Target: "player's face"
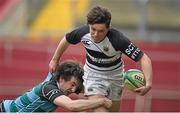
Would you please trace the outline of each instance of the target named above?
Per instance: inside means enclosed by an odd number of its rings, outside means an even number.
[[[100,42],[105,38],[109,28],[107,28],[105,24],[92,24],[94,25],[89,25],[90,29],[90,33],[92,38],[95,43],[99,43]]]
[[[60,79],[59,85],[61,90],[63,91],[65,95],[68,95],[75,92],[78,86],[78,82],[76,78],[74,77],[73,77],[68,81],[63,80],[65,79]]]

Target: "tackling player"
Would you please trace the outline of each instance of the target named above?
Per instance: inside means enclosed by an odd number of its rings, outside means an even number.
[[[57,68],[54,74],[49,73],[46,79],[41,83],[33,88],[32,90],[25,93],[21,96],[18,97],[14,100],[3,100],[0,104],[0,112],[50,112],[55,111],[58,106],[65,108],[71,111],[82,111],[102,106],[109,108],[112,104],[111,100],[107,99],[108,98],[103,98],[91,100],[80,99],[76,100],[73,100],[67,96],[72,93],[78,93],[82,91],[83,87],[82,83],[83,81],[82,77],[84,73],[83,70],[78,63],[71,61],[67,61],[58,66],[57,64]]]

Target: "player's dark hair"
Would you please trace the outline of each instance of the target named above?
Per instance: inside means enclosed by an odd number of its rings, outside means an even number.
[[[79,84],[79,86],[76,91],[75,93],[80,93],[83,89],[83,81],[82,77],[84,73],[82,66],[77,62],[75,61],[68,60],[64,62],[57,66],[57,68],[54,74],[55,76],[55,78],[58,82],[60,78],[66,80],[64,81],[68,81],[73,77],[75,77],[77,80]]]
[[[111,26],[110,25],[111,19],[111,13],[105,8],[99,6],[95,6],[97,7],[92,8],[87,15],[87,23],[91,25],[96,24],[100,24],[104,23],[106,26],[107,27]]]

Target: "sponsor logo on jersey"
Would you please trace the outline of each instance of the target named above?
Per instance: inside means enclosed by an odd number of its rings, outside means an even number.
[[[90,46],[91,44],[91,42],[87,40],[83,40],[82,43],[87,46]]]
[[[132,59],[136,59],[139,53],[140,53],[140,49],[136,47],[136,46],[131,43],[125,51],[129,57],[130,56]]]

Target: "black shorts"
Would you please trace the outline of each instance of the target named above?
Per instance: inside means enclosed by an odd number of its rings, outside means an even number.
[[[5,112],[3,102],[2,100],[0,103],[0,112]]]

